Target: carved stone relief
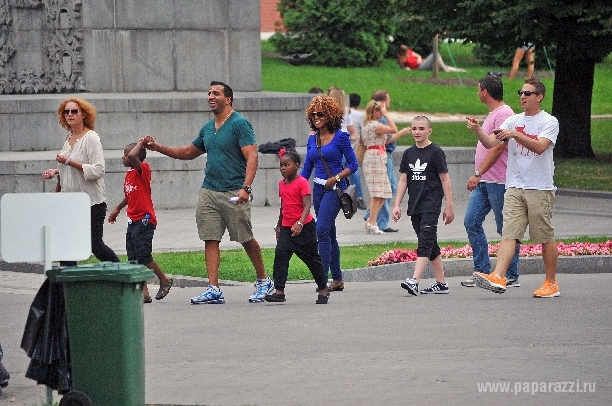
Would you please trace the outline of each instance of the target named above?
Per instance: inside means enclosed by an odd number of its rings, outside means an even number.
[[[83,37],[82,32],[79,28],[81,24],[81,0],[0,0],[0,94],[75,92],[86,90],[85,80],[81,77],[83,69],[82,43]]]

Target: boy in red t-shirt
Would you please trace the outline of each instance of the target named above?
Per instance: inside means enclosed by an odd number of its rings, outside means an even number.
[[[120,211],[127,206],[128,225],[126,235],[126,249],[129,262],[135,261],[153,270],[160,282],[160,287],[154,299],[161,300],[168,294],[173,283],[173,279],[168,278],[153,259],[152,254],[152,241],[157,222],[151,195],[151,170],[149,164],[144,162],[146,155],[146,150],[143,146],[147,140],[146,136],[135,143],[127,145],[124,150],[124,155],[122,159],[124,166],[130,168],[126,174],[124,182],[124,192],[125,196],[121,203],[111,212],[108,218],[109,223],[115,223]],[[144,303],[152,303],[149,293],[146,281],[143,286]]]
[[[294,253],[305,263],[311,272],[317,285],[318,298],[316,304],[327,304],[329,295],[327,280],[321,257],[318,251],[318,246],[315,222],[310,212],[311,202],[311,191],[308,181],[297,173],[301,163],[300,155],[293,149],[286,150],[281,149],[279,153],[280,157],[280,171],[283,178],[279,183],[279,195],[281,199],[281,205],[278,222],[274,228],[276,233],[277,244],[275,254],[273,271],[275,292],[266,296],[264,300],[268,302],[285,302],[284,290],[288,274],[289,262]]]

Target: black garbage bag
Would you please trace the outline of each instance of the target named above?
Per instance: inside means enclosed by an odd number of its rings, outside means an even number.
[[[292,138],[286,138],[280,140],[276,142],[271,142],[265,143],[259,146],[258,151],[263,154],[277,154],[281,148],[287,149],[291,148],[295,148],[296,144],[296,140]]]
[[[39,384],[43,384],[63,394],[72,389],[68,335],[63,285],[59,283],[51,283],[47,278],[37,293],[30,308],[21,343],[21,347],[31,360],[25,376],[34,380]]]
[[[2,388],[8,386],[10,375],[6,369],[1,362],[3,357],[3,351],[1,345],[0,346],[0,395],[2,392]]]

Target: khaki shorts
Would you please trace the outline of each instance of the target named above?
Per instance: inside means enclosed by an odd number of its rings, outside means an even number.
[[[504,198],[502,238],[519,240],[523,240],[528,224],[529,226],[529,234],[531,242],[535,244],[540,244],[554,241],[554,229],[552,225],[552,218],[555,196],[553,190],[529,190],[514,188],[508,188],[505,193]]]
[[[237,205],[228,201],[230,197],[237,196],[238,191],[218,192],[203,188],[200,188],[198,202],[196,209],[196,222],[198,230],[199,238],[204,241],[221,241],[226,229],[229,231],[230,240],[235,241],[242,244],[253,239],[251,219],[251,202]]]

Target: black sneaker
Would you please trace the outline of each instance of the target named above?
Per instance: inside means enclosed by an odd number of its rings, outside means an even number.
[[[367,208],[367,207],[363,199],[362,198],[358,198],[357,201],[358,209],[361,210],[366,210]]]
[[[271,294],[265,296],[264,299],[267,302],[284,302],[286,301],[285,294],[279,294],[275,292]]]
[[[411,278],[407,278],[406,281],[402,282],[401,285],[402,288],[407,290],[411,295],[417,296],[418,292],[419,292],[417,279]]]
[[[449,293],[449,289],[448,284],[443,284],[441,283],[436,281],[427,288],[421,290],[420,293],[423,294],[447,294]]]
[[[383,232],[388,233],[398,232],[400,230],[396,229],[394,229],[389,227],[385,229],[384,228]]]
[[[506,282],[506,287],[520,287],[520,283],[517,277],[512,279],[507,279]]]

